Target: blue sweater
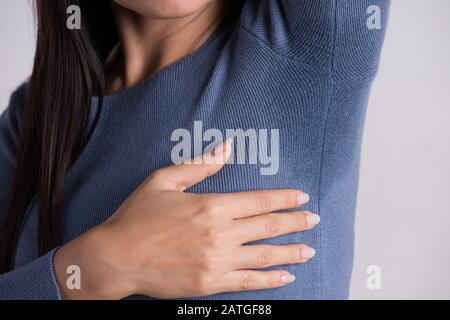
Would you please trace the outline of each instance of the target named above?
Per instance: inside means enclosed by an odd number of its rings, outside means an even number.
[[[276,244],[305,243],[317,249],[317,256],[305,264],[281,266],[298,277],[295,282],[279,289],[220,294],[194,299],[347,299],[352,267],[354,236],[354,217],[361,137],[369,90],[377,70],[388,12],[388,0],[248,0],[238,21],[224,23],[200,49],[150,77],[140,84],[107,97],[101,117],[88,144],[66,176],[61,212],[63,244],[106,220],[145,178],[155,170],[173,164],[171,154],[179,143],[172,134],[183,128],[196,140],[211,127],[225,134],[227,129],[241,129],[268,134],[271,151],[279,153],[279,160],[268,173],[262,169],[269,167],[262,158],[255,162],[249,160],[255,145],[246,144],[247,161],[235,161],[216,175],[191,188],[189,192],[205,193],[282,188],[297,188],[308,193],[312,200],[303,208],[321,215],[321,223],[312,230],[256,242]],[[31,201],[22,231],[13,272],[0,275],[0,299],[60,299],[52,265],[53,251],[41,257],[37,256],[37,207]],[[26,90],[23,84],[12,96],[10,105],[0,118],[0,224],[5,206],[5,198],[11,182]],[[90,107],[94,116],[98,101],[95,97]],[[277,129],[280,143],[272,139]],[[197,145],[192,154],[201,152]],[[260,140],[259,149],[265,149]],[[378,17],[382,25],[377,26]]]

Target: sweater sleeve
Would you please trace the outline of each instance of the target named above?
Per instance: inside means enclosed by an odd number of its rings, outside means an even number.
[[[24,266],[0,275],[0,300],[27,300],[60,299],[59,290],[55,278],[53,268],[53,256],[54,250]],[[15,165],[16,151],[19,139],[21,116],[23,110],[25,99],[26,85],[22,85],[12,94],[9,105],[0,118],[0,227],[4,220],[6,203],[9,190]]]
[[[378,61],[382,46],[389,8],[390,0],[248,0],[244,7],[241,20],[241,27],[257,38],[267,46],[282,56],[303,62],[316,68],[332,71],[335,80],[356,80],[369,77],[375,74],[378,66]]]
[[[0,275],[0,300],[60,300],[61,298],[54,273],[53,268],[53,256],[56,248],[45,255],[24,266],[4,274]]]

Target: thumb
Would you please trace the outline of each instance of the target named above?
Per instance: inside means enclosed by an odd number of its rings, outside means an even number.
[[[195,157],[195,158],[182,163],[163,168],[158,170],[150,176],[150,186],[159,189],[163,189],[183,192],[188,188],[217,173],[223,168],[231,155],[232,147],[232,138],[214,148],[211,152]]]

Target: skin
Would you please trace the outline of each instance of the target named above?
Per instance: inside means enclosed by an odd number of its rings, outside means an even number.
[[[108,76],[110,92],[118,91],[137,84],[151,75],[191,53],[201,46],[211,35],[222,20],[225,10],[224,1],[214,0],[115,0],[113,4],[113,12],[119,34],[120,44],[112,53],[109,59],[112,71]]]
[[[261,271],[256,269],[273,266],[304,263],[314,256],[315,250],[304,244],[274,245],[242,245],[249,242],[312,229],[319,221],[319,216],[306,211],[279,213],[273,212],[298,207],[309,201],[308,195],[298,190],[263,190],[226,194],[192,194],[184,191],[221,170],[231,154],[231,142],[228,142],[190,163],[168,167],[156,171],[146,179],[106,222],[94,228],[60,248],[54,255],[54,269],[63,299],[119,299],[135,294],[141,294],[159,298],[178,298],[208,295],[221,292],[269,289],[283,286],[295,281],[295,276],[284,270]],[[222,1],[206,0],[117,0],[114,9],[121,41],[120,47],[110,60],[120,66],[110,78],[110,91],[119,90],[133,85],[198,48],[214,30],[221,18]],[[69,276],[66,272],[69,265],[78,265],[81,270],[81,290],[69,290],[65,284]]]

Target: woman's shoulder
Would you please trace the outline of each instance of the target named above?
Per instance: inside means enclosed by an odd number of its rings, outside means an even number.
[[[19,142],[20,129],[22,116],[25,104],[27,88],[27,82],[21,85],[12,93],[9,104],[5,110],[0,114],[0,225],[2,222],[4,209],[5,209],[6,198],[11,181],[15,166],[17,149]]]
[[[28,84],[28,82],[25,82],[15,89],[11,95],[9,103],[5,110],[2,113],[0,117],[0,138],[1,160],[5,160],[4,158],[10,159],[13,155],[18,144],[23,113],[25,107]]]
[[[10,96],[9,103],[6,107],[5,111],[2,113],[2,117],[6,115],[7,114],[14,113],[14,114],[18,113],[22,113],[24,108],[27,93],[28,89],[28,81],[25,81],[15,88],[12,92]]]
[[[335,80],[350,80],[368,78],[375,74],[378,67],[379,58],[386,28],[390,1],[385,0],[247,0],[241,16],[241,28],[261,44],[269,48],[275,53],[306,64],[332,72]]]

